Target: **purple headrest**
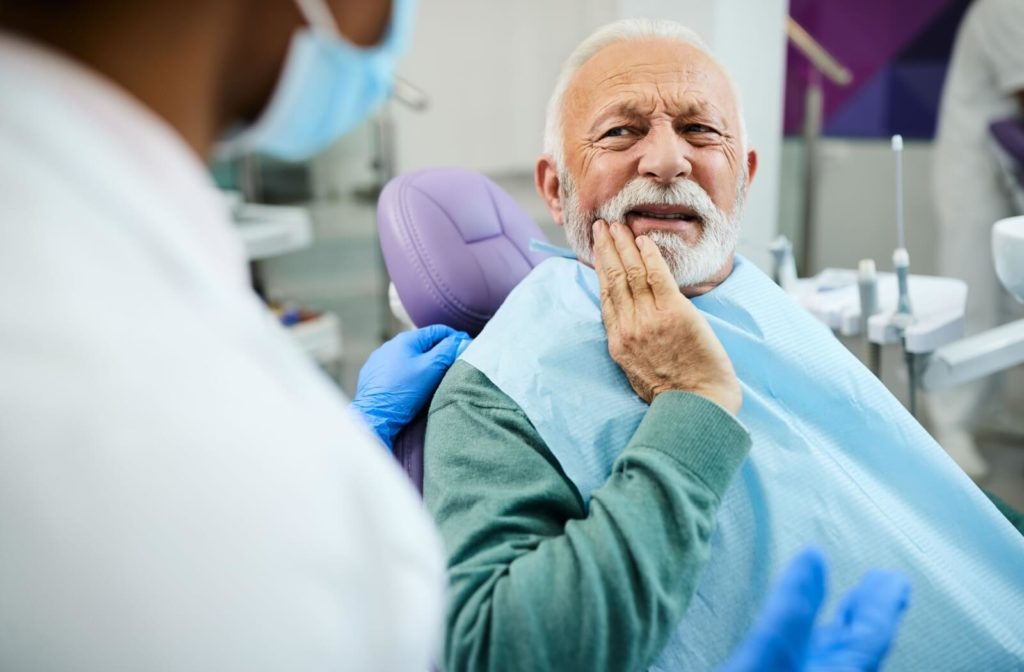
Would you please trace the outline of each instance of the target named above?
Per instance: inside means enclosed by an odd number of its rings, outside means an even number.
[[[377,217],[383,255],[390,276],[403,305],[417,327],[439,322],[476,336],[509,293],[546,256],[529,250],[530,238],[547,241],[539,227],[510,196],[488,178],[468,170],[449,168],[433,168],[408,173],[391,180],[380,194]]]

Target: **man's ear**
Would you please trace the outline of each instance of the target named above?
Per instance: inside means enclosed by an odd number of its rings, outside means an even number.
[[[758,156],[756,150],[752,149],[748,151],[746,158],[748,175],[747,184],[747,188],[748,190],[751,183],[752,183],[758,168]]]
[[[544,153],[538,159],[535,170],[535,184],[538,194],[544,202],[555,223],[560,226],[564,224],[562,204],[560,196],[560,187],[559,172],[553,157]]]

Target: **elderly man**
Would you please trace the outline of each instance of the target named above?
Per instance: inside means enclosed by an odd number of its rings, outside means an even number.
[[[446,378],[432,404],[426,446],[425,497],[447,543],[452,594],[445,645],[450,669],[708,669],[721,663],[749,626],[777,564],[805,542],[822,545],[832,558],[834,575],[845,585],[871,564],[898,568],[914,581],[915,601],[891,660],[895,669],[1013,669],[1024,656],[1024,630],[1017,616],[1024,607],[1024,539],[864,368],[751,264],[734,255],[744,197],[757,169],[756,153],[748,149],[735,86],[691,31],[671,22],[633,20],[610,25],[587,39],[569,58],[550,104],[546,152],[537,163],[537,186],[556,222],[564,225],[579,260],[549,259],[521,283]],[[742,407],[736,416],[751,436],[750,455],[734,420],[737,398],[671,392],[680,373],[716,381],[721,368],[705,349],[691,357],[672,343],[701,340],[666,330],[657,316],[682,302],[700,310],[724,346],[742,386]],[[675,282],[667,289],[646,271],[666,262]],[[639,359],[653,366],[643,378],[630,374]]]

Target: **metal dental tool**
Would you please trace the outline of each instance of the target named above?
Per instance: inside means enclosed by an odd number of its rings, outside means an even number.
[[[773,257],[773,279],[782,289],[788,293],[795,291],[797,282],[797,272],[792,243],[785,235],[779,235],[768,248]]]
[[[900,327],[904,327],[913,321],[908,288],[908,282],[910,259],[906,246],[904,212],[903,183],[903,137],[898,134],[892,137],[892,148],[895,155],[897,246],[893,254],[893,262],[898,281],[899,301],[894,319]]]
[[[881,345],[870,340],[868,324],[871,316],[879,312],[878,289],[878,280],[875,262],[871,259],[864,259],[859,262],[858,271],[858,283],[860,306],[860,333],[864,342],[866,362],[869,369],[877,376],[881,377]]]
[[[906,248],[903,188],[903,137],[897,134],[892,137],[892,148],[895,157],[896,195],[897,246],[893,254],[893,262],[898,284],[898,306],[892,318],[892,324],[901,331],[901,336],[908,373],[909,385],[909,399],[908,406],[911,414],[916,415],[918,378],[917,364],[915,355],[907,350],[905,337],[902,333],[914,322],[909,295],[908,285],[910,258]]]

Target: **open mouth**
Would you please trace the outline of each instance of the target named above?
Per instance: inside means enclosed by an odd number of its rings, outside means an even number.
[[[648,232],[662,230],[684,233],[702,226],[702,220],[692,209],[682,206],[649,205],[643,204],[627,212],[625,219],[627,224],[635,235],[641,235]]]
[[[627,213],[627,217],[632,216],[639,218],[675,221],[699,222],[700,218],[690,209],[684,206],[667,206],[641,205],[631,210]]]

